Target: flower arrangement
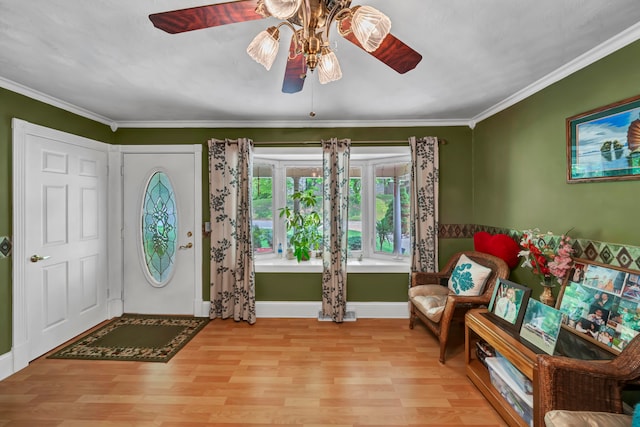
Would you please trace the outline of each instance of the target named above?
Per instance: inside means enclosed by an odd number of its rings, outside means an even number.
[[[570,243],[570,237],[565,234],[561,235],[560,239],[556,248],[552,248],[547,241],[554,235],[550,231],[546,235],[540,233],[539,229],[524,230],[520,243],[522,249],[517,255],[524,258],[523,267],[531,268],[534,274],[538,275],[542,279],[542,283],[549,286],[553,276],[560,284],[562,281],[573,265],[573,261],[571,255],[574,251]]]

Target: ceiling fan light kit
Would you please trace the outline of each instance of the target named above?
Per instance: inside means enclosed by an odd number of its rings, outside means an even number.
[[[302,4],[303,0],[264,0],[264,4],[271,16],[282,20],[287,19],[293,16],[299,9]]]
[[[357,6],[351,9],[350,5],[351,1],[293,0],[263,0],[263,5],[265,9],[261,9],[259,1],[257,10],[265,15],[288,20],[281,22],[278,26],[286,25],[292,29],[296,47],[295,53],[304,55],[307,68],[313,72],[320,63],[319,79],[322,84],[340,79],[342,75],[336,55],[331,50],[329,46],[329,27],[335,21],[339,22],[348,17],[351,18],[351,30],[362,47],[368,52],[372,52],[376,50],[390,31],[391,23],[388,17],[370,6]],[[279,32],[273,37],[268,37],[263,30],[252,42],[247,51],[252,58],[269,70],[277,54],[272,45],[274,41],[279,42]],[[302,31],[296,30],[292,23],[297,23],[302,27]],[[272,27],[267,30],[273,34]],[[264,42],[264,46],[258,45]]]
[[[338,80],[343,76],[337,57],[330,47],[330,26],[335,23],[340,35],[401,74],[413,69],[422,59],[421,55],[390,34],[391,22],[387,16],[370,6],[351,6],[351,0],[239,0],[216,4],[153,14],[148,16],[155,26],[171,34],[203,28],[272,17],[279,19],[280,23],[260,32],[246,48],[249,56],[270,71],[279,50],[280,30],[283,25],[292,29],[292,37],[288,55],[282,92],[293,93],[301,91],[308,71],[318,70],[319,81],[323,84]]]
[[[325,47],[323,48],[318,67],[318,76],[320,84],[325,84],[334,81],[339,80],[342,76],[341,69],[336,56],[334,52]]]
[[[279,48],[279,31],[277,27],[269,27],[268,29],[261,32],[254,38],[247,48],[247,52],[251,58],[262,65],[269,71],[277,55]]]
[[[390,31],[391,27],[391,22],[389,18],[379,11],[369,6],[358,6],[353,9],[352,25],[351,28],[354,34],[364,49],[368,52],[372,52],[378,49],[381,44]]]

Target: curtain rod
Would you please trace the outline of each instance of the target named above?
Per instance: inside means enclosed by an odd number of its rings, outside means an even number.
[[[255,145],[287,145],[292,144],[315,145],[319,145],[322,143],[319,141],[257,141],[253,140]],[[400,143],[406,143],[408,146],[408,140],[351,140],[351,144],[387,144],[391,143],[395,144]],[[448,143],[446,140],[438,138],[438,143],[443,145]]]

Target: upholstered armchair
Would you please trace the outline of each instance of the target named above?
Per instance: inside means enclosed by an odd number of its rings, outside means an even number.
[[[631,341],[615,359],[609,361],[581,360],[557,356],[537,355],[537,367],[534,371],[534,380],[538,385],[537,390],[538,396],[534,396],[534,410],[538,412],[538,419],[545,420],[546,426],[583,425],[631,426],[631,416],[615,415],[623,413],[622,390],[628,387],[636,388],[640,383],[640,334]]]
[[[471,308],[489,304],[497,279],[507,279],[510,273],[510,269],[504,260],[495,256],[480,252],[468,251],[455,254],[441,271],[434,273],[412,272],[409,292],[410,312],[410,329],[414,327],[416,320],[420,319],[424,324],[437,338],[440,344],[440,362],[445,364],[445,353],[451,324],[456,312],[464,312]]]

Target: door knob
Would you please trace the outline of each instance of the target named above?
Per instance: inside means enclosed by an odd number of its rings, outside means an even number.
[[[181,245],[180,244],[179,249],[189,249],[193,247],[193,245],[190,241],[187,245]]]
[[[31,262],[35,263],[42,260],[45,260],[51,257],[47,256],[40,256],[36,254],[35,254],[31,256],[30,259]]]

